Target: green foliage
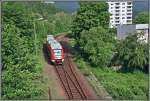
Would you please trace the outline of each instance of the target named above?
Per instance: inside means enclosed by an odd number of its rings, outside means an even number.
[[[143,33],[136,33],[132,34],[128,34],[130,35],[124,40],[119,41],[117,46],[116,48],[116,52],[117,52],[115,56],[114,55],[114,60],[115,62],[118,61],[118,63],[123,65],[123,66],[129,70],[133,70],[137,68],[142,69],[144,69],[144,66],[148,64],[148,44],[142,42],[142,40],[138,40],[140,39],[138,38],[143,36]]]
[[[149,13],[147,12],[142,12],[138,14],[134,17],[133,22],[136,24],[148,24],[149,22]]]
[[[109,17],[108,6],[106,2],[101,1],[101,2],[96,1],[82,2],[81,0],[80,5],[80,7],[75,15],[74,20],[73,18],[72,31],[73,35],[76,40],[76,47],[80,47],[78,49],[80,50],[82,55],[88,60],[95,65],[100,65],[105,66],[109,64],[110,60],[111,59],[115,41],[114,39],[114,35],[115,29],[109,29]]]
[[[3,7],[2,12],[3,12],[2,15],[3,13],[2,18],[2,23],[7,24],[5,23],[13,24],[20,29],[21,33],[20,37],[21,36],[32,36],[30,35],[34,32],[33,31],[31,28],[33,27],[33,20],[32,22],[33,16],[28,14],[32,12],[24,9],[27,9],[24,7],[26,6],[22,4],[24,3],[22,3],[6,2],[2,4],[2,9]]]
[[[26,7],[27,8],[28,8],[33,11],[36,15],[40,17],[40,16],[44,18],[44,19],[48,19],[48,17],[55,14],[56,13],[62,11],[58,9],[56,9],[54,5],[49,3],[43,3],[44,1],[43,2],[39,1],[31,1],[29,2],[24,2],[24,4]]]
[[[48,27],[49,28],[48,32],[54,34],[58,33],[67,32],[71,29],[70,28],[72,21],[72,16],[74,15],[63,13],[65,12],[60,12],[58,13],[57,13],[53,15],[51,15],[48,19],[49,24]]]
[[[90,31],[85,31],[81,32],[81,35],[79,41],[80,48],[84,54],[87,54],[88,60],[92,62],[90,63],[96,64],[94,65],[99,65],[104,66],[108,65],[112,56],[112,54],[114,47],[114,43],[115,41],[114,36],[113,34],[108,32],[108,31],[101,27],[96,27],[89,30]]]
[[[102,2],[96,2],[94,1],[90,2],[92,1],[87,2],[87,1],[85,2],[81,1],[80,3],[80,7],[77,12],[74,19],[73,20],[72,28],[72,32],[75,38],[78,39],[80,38],[80,33],[84,30],[88,30],[93,27],[101,26],[105,28],[107,28],[109,24],[109,14],[107,10],[108,10],[108,6],[106,2],[100,1]]]
[[[144,100],[148,99],[148,75],[143,73],[144,72],[140,72],[136,71],[133,73],[118,73],[113,71],[109,69],[102,69],[104,70],[97,68],[91,68],[93,72],[102,84],[110,94],[111,94],[114,99],[118,99],[135,100]]]
[[[40,99],[44,97],[44,91],[41,87],[43,76],[41,75],[42,69],[37,56],[35,56],[35,45],[33,40],[34,38],[34,34],[33,36],[34,29],[33,22],[32,22],[34,19],[31,14],[30,16],[27,14],[31,13],[31,11],[25,10],[25,6],[19,5],[19,3],[9,2],[11,3],[6,2],[2,4],[3,9],[2,13],[3,11],[2,19],[3,23],[2,42],[2,99]]]
[[[148,98],[148,75],[144,73],[139,71],[135,71],[132,73],[122,73],[116,72],[112,70],[109,68],[94,68],[89,64],[90,63],[85,61],[80,57],[79,57],[75,59],[75,60],[78,66],[82,71],[84,74],[84,71],[87,71],[87,68],[90,72],[92,71],[94,75],[98,78],[98,80],[105,88],[113,98],[113,99],[118,100],[147,100]]]
[[[59,11],[52,6],[53,5],[43,3],[41,2],[4,2],[2,5],[2,21],[3,25],[2,34],[2,99],[12,99],[17,100],[28,99],[41,99],[46,98],[45,89],[45,82],[42,74],[42,65],[39,58],[40,51],[42,47],[43,41],[47,34],[54,34],[66,31],[68,31],[72,20],[71,18],[72,16],[68,14],[62,13],[64,12],[59,13],[55,13]],[[36,53],[35,49],[37,49],[37,55],[34,53]],[[39,20],[39,18],[43,18],[43,20]]]

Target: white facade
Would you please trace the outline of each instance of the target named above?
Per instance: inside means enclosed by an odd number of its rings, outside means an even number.
[[[111,13],[110,20],[110,27],[113,28],[111,27],[116,27],[117,25],[124,24],[132,24],[132,8],[133,4],[132,6],[132,1],[128,1],[130,0],[127,1],[123,0],[125,1],[115,2],[110,0],[108,3],[109,7],[109,12]]]

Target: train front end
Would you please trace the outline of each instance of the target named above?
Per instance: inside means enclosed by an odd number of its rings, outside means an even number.
[[[55,38],[51,35],[48,35],[47,38],[47,44],[49,56],[50,61],[55,64],[63,64],[64,60],[64,50],[60,43],[54,39]]]
[[[64,53],[63,48],[61,49],[54,49],[53,51],[54,57],[52,61],[53,63],[58,64],[63,64],[64,60]]]

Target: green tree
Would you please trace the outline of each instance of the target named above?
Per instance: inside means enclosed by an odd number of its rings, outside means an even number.
[[[59,33],[66,32],[70,30],[70,28],[72,21],[72,15],[71,14],[67,14],[63,12],[58,12],[60,13],[57,13],[53,15],[50,16],[48,20],[50,24],[49,27],[50,32],[53,34]]]
[[[108,11],[108,5],[106,2],[100,1],[102,2],[96,1],[90,1],[88,2],[80,2],[80,7],[76,13],[74,19],[73,18],[72,31],[73,35],[76,40],[76,47],[84,57],[92,63],[96,65],[107,66],[109,63],[111,59],[115,43],[114,34],[115,36],[114,32],[117,30],[108,28],[109,26],[109,17],[110,15]]]
[[[36,97],[40,97],[41,95],[42,90],[33,82],[35,82],[34,78],[40,75],[38,73],[39,71],[39,64],[36,59],[35,56],[33,56],[31,51],[27,48],[29,48],[28,42],[27,44],[25,40],[24,42],[24,38],[20,38],[20,32],[18,28],[17,29],[14,25],[6,24],[8,25],[4,25],[4,30],[2,34],[2,58],[3,56],[2,63],[2,98],[5,99],[33,99]],[[34,90],[35,92],[35,93],[33,92]],[[39,93],[36,93],[37,92]]]
[[[35,16],[31,15],[33,13],[29,10],[26,10],[26,8],[24,4],[23,3],[13,2],[6,2],[2,4],[2,9],[3,7],[2,12],[3,12],[2,15],[2,22],[3,24],[10,23],[8,24],[13,24],[20,29],[21,33],[20,36],[31,36],[33,32],[32,27],[33,29],[33,18],[34,20]]]
[[[114,41],[115,43],[114,35],[113,33],[109,33],[109,31],[108,31],[102,27],[98,26],[100,27],[94,27],[88,31],[85,30],[81,32],[81,36],[80,36],[81,38],[79,40],[80,48],[84,54],[86,54],[89,61],[92,61],[90,62],[96,65],[105,66],[107,66],[108,65],[112,57],[112,55],[114,47]]]
[[[149,22],[149,13],[147,12],[142,12],[138,14],[134,17],[133,22],[136,24],[148,24]]]
[[[4,2],[2,6],[3,6],[3,8],[2,13],[3,11],[2,19],[3,23],[2,36],[2,99],[39,99],[43,97],[44,91],[43,93],[44,90],[40,88],[42,83],[43,78],[41,74],[42,70],[41,65],[38,60],[38,57],[34,55],[35,50],[34,47],[34,43],[33,39],[34,39],[32,32],[33,32],[33,27],[31,23],[29,21],[33,20],[32,15],[27,15],[32,12],[31,11],[25,10],[25,6],[19,5],[18,3],[12,2]]]
[[[81,1],[80,3],[80,7],[76,13],[74,20],[73,18],[72,30],[73,36],[77,39],[81,38],[80,37],[80,33],[84,30],[88,30],[93,27],[101,26],[105,28],[107,28],[109,24],[109,16],[110,14],[108,12],[108,4],[106,2],[100,1],[102,2],[94,1],[90,1],[86,2],[88,1],[85,2]]]
[[[129,36],[127,36],[125,40],[123,40],[119,41],[117,46],[116,51],[117,52],[115,56],[114,55],[114,60],[118,62],[120,64],[122,64],[125,69],[125,70],[129,70],[133,71],[135,69],[144,69],[144,66],[148,64],[148,44],[142,42],[144,41],[140,40],[139,41],[139,37],[142,37],[143,35],[143,33],[131,33],[133,34],[129,34]]]

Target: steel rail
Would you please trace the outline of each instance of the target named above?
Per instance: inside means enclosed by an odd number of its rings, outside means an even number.
[[[77,84],[78,84],[81,91],[85,99],[87,99],[87,97],[82,88],[78,81],[77,77],[76,76],[75,72],[73,72],[71,62],[68,61],[70,61],[68,55],[66,56],[68,63],[69,67],[71,71],[74,76],[75,80],[76,78]]]

